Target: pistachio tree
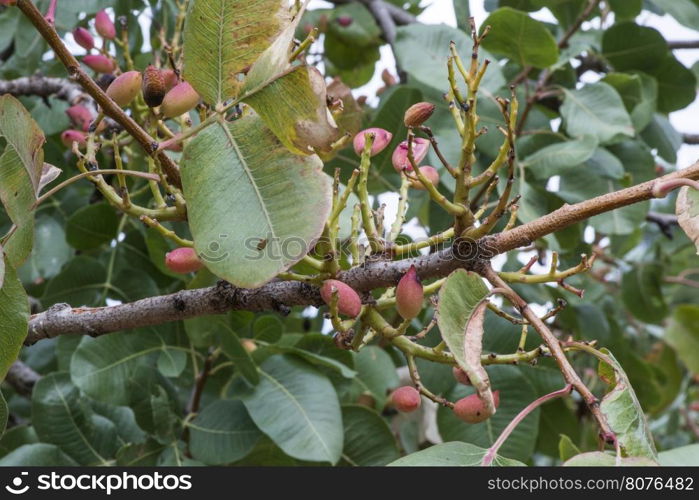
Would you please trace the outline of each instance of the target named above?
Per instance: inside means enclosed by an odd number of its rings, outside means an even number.
[[[419,0],[332,0],[327,8],[296,0],[92,0],[88,2],[5,0],[0,2],[0,366],[2,384],[0,465],[546,465],[699,464],[699,183],[699,165],[677,164],[679,148],[698,139],[674,129],[667,116],[695,101],[697,78],[677,57],[680,50],[699,46],[694,40],[668,40],[647,22],[651,13],[668,15],[688,28],[699,30],[699,5],[691,0],[486,0],[487,19],[476,24],[467,1],[454,0],[457,27],[423,24]],[[377,80],[390,50],[396,66],[382,70],[380,86],[362,87]]]

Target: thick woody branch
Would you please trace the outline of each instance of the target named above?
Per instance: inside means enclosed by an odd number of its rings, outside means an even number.
[[[699,48],[699,40],[692,40],[688,41],[687,40],[683,41],[669,41],[668,46],[671,50],[680,49],[695,49]]]
[[[47,97],[53,95],[72,104],[76,104],[86,102],[92,102],[92,99],[84,91],[80,86],[64,78],[51,77],[47,77],[39,75],[35,75],[27,77],[23,77],[12,80],[0,81],[0,95],[5,94],[10,94],[14,96],[33,96]]]
[[[34,386],[41,376],[30,367],[21,361],[17,360],[11,365],[4,381],[8,383],[18,394],[25,396],[30,396]]]
[[[539,238],[596,215],[653,198],[652,189],[655,183],[677,178],[699,179],[699,162],[687,168],[644,183],[594,198],[572,205],[566,204],[557,210],[545,216],[500,234],[490,237],[488,241],[488,246],[495,250],[497,254],[503,253],[522,246],[527,246]]]
[[[179,169],[172,159],[167,156],[164,151],[158,151],[158,143],[111,99],[106,94],[87,73],[83,71],[79,63],[66,47],[53,27],[47,21],[30,0],[18,0],[17,6],[35,27],[40,34],[48,43],[58,58],[66,68],[70,77],[76,81],[95,101],[101,108],[106,115],[112,118],[118,123],[135,139],[139,142],[147,154],[157,157],[170,182],[181,188]]]
[[[64,304],[55,305],[45,312],[31,317],[26,344],[32,344],[42,339],[73,333],[96,335],[139,327],[155,325],[208,314],[221,314],[234,309],[255,311],[272,310],[285,312],[292,306],[317,306],[322,304],[317,287],[294,281],[276,281],[256,289],[240,289],[227,285],[182,291],[169,295],[152,297],[131,303],[99,308],[71,308]],[[340,273],[337,277],[360,292],[395,285],[412,264],[421,279],[444,277],[457,268],[473,269],[487,259],[522,246],[526,246],[537,239],[595,215],[652,198],[653,183],[681,177],[699,179],[699,162],[688,168],[648,182],[573,205],[566,205],[546,216],[498,235],[485,237],[478,241],[462,240],[450,248],[420,257],[396,261],[376,260]]]

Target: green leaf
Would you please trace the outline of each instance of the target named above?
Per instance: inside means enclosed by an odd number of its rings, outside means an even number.
[[[72,356],[71,363],[71,375],[73,383],[85,393],[96,400],[119,405],[128,405],[131,398],[130,389],[127,382],[137,371],[139,367],[146,366],[154,367],[156,354],[168,351],[168,337],[154,328],[145,328],[129,332],[115,333],[95,338],[84,337]]]
[[[495,414],[483,422],[476,424],[468,424],[457,418],[449,408],[439,407],[437,414],[437,423],[440,434],[445,441],[461,441],[485,448],[491,446],[509,423],[516,415],[539,396],[532,384],[516,366],[489,366],[488,372],[493,390],[499,390],[500,404]],[[537,408],[520,423],[505,442],[500,450],[503,455],[524,461],[529,461],[535,448],[540,422],[541,408]],[[474,393],[474,389],[457,383],[449,394],[445,395],[452,402]]]
[[[355,369],[358,375],[356,380],[363,390],[370,393],[376,401],[376,409],[381,411],[385,405],[388,391],[399,386],[399,379],[397,374],[395,365],[389,355],[384,350],[377,346],[367,346],[355,355]]]
[[[674,348],[678,356],[692,373],[699,374],[699,307],[694,305],[682,304],[675,308],[669,324],[665,331],[663,339]]]
[[[651,148],[657,149],[657,154],[669,163],[675,163],[677,160],[677,152],[683,143],[682,135],[675,129],[666,116],[658,113],[655,113],[646,128],[641,132],[641,136],[646,144]]]
[[[301,259],[320,235],[330,210],[331,186],[326,176],[321,175],[321,161],[315,156],[295,156],[288,152],[269,132],[258,117],[249,115],[227,125],[218,123],[202,131],[186,145],[181,167],[184,189],[187,194],[189,223],[199,255],[213,273],[239,287],[253,287],[260,286]],[[256,249],[262,240],[268,240],[263,250]]]
[[[609,0],[609,5],[618,20],[632,20],[641,12],[643,4],[643,0]]]
[[[236,400],[218,400],[205,407],[188,426],[190,430],[190,448],[193,458],[210,465],[226,464],[244,458],[255,446],[262,434],[257,428],[242,403]]]
[[[569,437],[565,435],[561,435],[560,440],[558,446],[559,450],[559,454],[561,461],[566,461],[581,453],[579,449],[572,441]]]
[[[440,94],[448,90],[448,81],[447,62],[450,52],[449,44],[453,40],[461,57],[467,60],[472,52],[473,41],[462,31],[443,25],[427,25],[419,23],[413,23],[397,28],[396,40],[393,46],[396,59],[399,64],[414,80],[433,89]],[[491,64],[481,83],[481,88],[494,92],[507,84],[499,66],[495,64]],[[482,50],[480,54],[483,59],[489,58],[487,52]]]
[[[0,459],[0,466],[5,467],[50,466],[77,466],[78,464],[58,447],[52,444],[40,443],[23,445],[9,453]]]
[[[660,465],[670,467],[695,467],[699,466],[699,444],[694,444],[680,447],[664,451],[659,453],[658,457]]]
[[[241,85],[241,74],[254,63],[261,54],[289,23],[290,15],[287,2],[283,0],[258,0],[247,2],[232,2],[228,0],[198,0],[191,3],[186,18],[184,33],[184,77],[208,103],[215,105],[237,95]]]
[[[109,242],[116,237],[119,223],[119,217],[111,206],[106,203],[99,203],[88,205],[78,210],[69,217],[66,224],[66,241],[73,247],[79,250],[89,250],[100,246]]]
[[[580,166],[594,154],[598,144],[598,140],[596,136],[592,135],[584,135],[578,139],[573,139],[543,147],[522,160],[522,165],[526,167],[537,179],[546,179],[552,176],[560,174],[571,168]]]
[[[589,134],[595,136],[601,144],[615,142],[621,136],[634,136],[634,131],[630,117],[624,106],[623,101],[613,87],[601,82],[593,84],[588,84],[578,90],[569,90],[564,88],[565,98],[560,110],[568,134],[572,136],[583,136]]]
[[[491,26],[491,31],[483,42],[483,46],[488,50],[496,54],[502,55],[521,66],[532,66],[538,68],[545,68],[554,64],[558,58],[558,49],[557,44],[553,36],[543,23],[530,17],[526,13],[507,7],[496,10],[482,23],[482,27]]]
[[[59,273],[61,268],[73,255],[73,251],[65,241],[65,233],[63,225],[57,221],[54,217],[43,215],[37,218],[35,225],[34,246],[29,258],[19,269],[20,278],[25,283],[47,280]]]
[[[344,429],[344,447],[342,455],[343,461],[354,466],[383,466],[398,459],[400,455],[395,437],[386,421],[377,413],[373,410],[361,405],[342,406],[342,417]]]
[[[0,337],[0,380],[4,379],[12,363],[17,359],[27,333],[30,310],[27,295],[13,267],[8,261],[8,257],[2,255],[2,247],[0,247],[0,262],[4,262],[4,277],[0,289],[0,323],[2,330]]]
[[[472,444],[459,442],[448,442],[441,444],[435,445],[428,448],[411,454],[401,458],[387,465],[390,466],[405,466],[409,467],[422,466],[479,466],[488,450]],[[524,463],[497,455],[491,464],[494,466],[524,466]]]
[[[617,460],[616,456],[610,453],[598,452],[590,452],[582,453],[571,458],[564,463],[563,466],[592,466],[596,467],[625,466],[637,467],[642,466],[657,466],[658,464],[652,459],[645,457],[621,457]]]
[[[327,108],[327,92],[324,78],[315,67],[301,65],[267,85],[264,89],[247,98],[245,102],[254,108],[267,126],[288,149],[295,153],[307,155],[315,151],[322,152],[331,152],[331,145],[338,137],[338,128]]]
[[[116,445],[116,434],[113,424],[110,431],[95,421],[89,407],[82,402],[78,389],[71,383],[69,374],[62,372],[55,372],[40,379],[34,387],[32,397],[32,421],[40,441],[58,446],[73,459],[82,465],[105,465],[110,457],[102,455],[101,445],[107,440],[112,440]]]
[[[276,355],[267,359],[260,367],[261,380],[253,392],[241,397],[252,419],[260,430],[269,436],[287,455],[304,460],[328,462],[335,464],[341,457],[343,442],[342,418],[339,404],[335,390],[327,378],[305,363],[284,355]]]
[[[626,109],[630,114],[633,125],[636,130],[643,130],[650,122],[657,107],[658,93],[658,84],[656,79],[643,73],[639,72],[634,74],[622,73],[609,73],[602,81],[614,87],[622,98]]]
[[[236,368],[251,385],[258,385],[260,378],[257,367],[249,353],[242,344],[236,332],[226,325],[222,325],[220,331],[220,344],[223,351],[233,362]]]
[[[136,444],[132,443],[127,444],[118,450],[116,456],[116,464],[123,467],[134,466],[154,466],[158,465],[158,458],[165,448],[164,445],[153,439],[149,439],[145,442]]]
[[[657,461],[657,454],[652,436],[646,418],[634,391],[629,382],[627,375],[611,353],[605,349],[600,350],[614,363],[610,365],[600,359],[598,372],[609,378],[609,372],[613,370],[614,374],[614,380],[610,380],[610,389],[602,399],[600,403],[600,409],[615,435],[624,455],[630,457],[642,457]]]
[[[256,319],[252,327],[253,337],[257,340],[269,343],[276,343],[283,335],[285,328],[284,324],[277,316],[265,315],[267,316],[262,316]]]
[[[651,0],[652,3],[676,19],[681,24],[695,30],[699,30],[699,4],[692,0]]]
[[[648,72],[658,80],[658,110],[667,113],[685,108],[694,101],[696,95],[697,79],[693,72],[672,55],[670,54],[657,66]]]
[[[378,45],[382,44],[381,35],[381,31],[374,17],[368,9],[363,5],[359,3],[350,3],[345,5],[338,5],[330,11],[331,17],[327,25],[327,31],[346,44],[362,48],[369,46]],[[347,26],[341,25],[337,19],[341,17],[349,17],[353,21]]]
[[[668,53],[668,45],[661,33],[652,28],[640,26],[632,22],[622,22],[614,25],[605,31],[602,38],[602,48],[603,54],[617,72],[635,69],[646,71],[651,71],[662,63]]]
[[[265,348],[265,349],[275,353],[286,353],[296,355],[312,365],[328,368],[338,373],[345,378],[350,379],[356,376],[357,372],[351,369],[343,363],[334,359],[311,352],[306,350],[291,346],[277,346],[273,345]]]
[[[42,297],[42,302],[46,304],[54,304],[64,302],[74,306],[94,306],[101,305],[100,300],[103,288],[107,279],[107,273],[105,268],[98,260],[85,256],[78,256],[70,261],[59,274],[49,281]]]
[[[659,324],[668,314],[668,307],[664,299],[662,288],[663,266],[657,263],[643,263],[628,271],[622,276],[621,293],[624,303],[634,316],[646,322]]]
[[[173,378],[180,376],[186,367],[188,357],[186,352],[181,350],[165,349],[160,352],[157,361],[157,368],[163,376]]]

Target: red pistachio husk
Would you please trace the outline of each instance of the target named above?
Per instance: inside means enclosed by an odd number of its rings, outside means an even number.
[[[488,419],[492,415],[488,415],[484,404],[479,395],[474,393],[456,402],[453,409],[454,414],[460,419],[465,422],[474,424],[482,422]],[[494,391],[493,395],[494,402],[496,409],[499,405],[499,391]]]
[[[73,105],[65,111],[67,115],[73,124],[84,131],[88,131],[90,124],[94,118],[91,111],[86,107],[82,105]]]
[[[94,47],[94,39],[90,32],[86,29],[82,27],[77,27],[73,32],[73,37],[76,43],[88,51],[92,50]]]
[[[464,370],[457,366],[455,366],[452,370],[453,375],[456,380],[460,383],[464,385],[472,385],[469,377]]]
[[[434,167],[430,166],[423,166],[418,169],[429,182],[435,186],[439,184],[440,179],[439,172]],[[410,186],[415,189],[420,190],[424,190],[426,189],[422,182],[415,175],[415,179],[411,178],[409,180]]]
[[[106,39],[113,40],[116,36],[116,29],[114,24],[109,16],[104,9],[98,12],[95,17],[95,29],[99,35]]]
[[[144,71],[142,77],[142,89],[144,100],[149,107],[156,107],[161,105],[167,91],[165,82],[163,77],[163,73],[152,65],[148,65]]]
[[[61,135],[61,140],[65,147],[70,149],[75,141],[80,145],[84,145],[86,142],[87,135],[85,132],[78,130],[70,129],[64,131]]]
[[[418,409],[421,404],[421,397],[419,392],[412,386],[402,386],[393,391],[390,397],[390,402],[395,408],[397,410],[401,412],[412,412]]]
[[[163,116],[169,118],[178,116],[194,108],[198,103],[200,99],[199,95],[188,82],[183,81],[170,90],[165,96],[160,109]]]
[[[115,70],[115,65],[113,60],[108,57],[101,54],[90,54],[92,55],[87,55],[82,58],[82,62],[87,66],[93,70],[100,73],[110,73]]]
[[[325,281],[321,287],[320,294],[323,300],[326,304],[330,305],[332,298],[333,292],[337,290],[337,307],[339,312],[344,315],[352,317],[358,316],[361,310],[361,300],[357,292],[348,285],[340,281],[331,279]]]
[[[179,83],[179,79],[177,73],[172,69],[166,69],[160,71],[165,87],[166,93],[173,88]]]
[[[421,102],[413,105],[407,109],[404,115],[404,122],[407,127],[418,127],[428,120],[435,110],[435,105],[427,102]]]
[[[424,290],[416,271],[414,264],[400,280],[396,288],[395,297],[396,295],[396,307],[401,317],[407,320],[416,317],[422,309],[424,297]]]
[[[371,152],[370,156],[374,156],[378,154],[386,148],[392,140],[393,134],[381,128],[368,128],[357,133],[354,138],[353,143],[354,149],[357,155],[361,156],[366,142],[365,134],[372,133],[375,135],[374,141],[372,144]]]
[[[392,163],[395,170],[400,173],[405,169],[412,172],[412,166],[408,158],[408,141],[402,141],[395,149],[392,155]],[[427,139],[419,138],[413,138],[413,157],[416,165],[419,165],[422,160],[426,157],[430,144]]]
[[[111,83],[107,89],[106,94],[120,106],[124,107],[128,106],[131,102],[138,94],[141,88],[142,78],[141,73],[137,71],[129,71],[120,75]]]
[[[197,271],[203,267],[203,264],[197,255],[195,249],[188,247],[181,247],[167,253],[165,257],[165,264],[167,268],[176,273],[184,274]]]

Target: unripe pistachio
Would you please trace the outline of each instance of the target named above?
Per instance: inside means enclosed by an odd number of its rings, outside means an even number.
[[[436,105],[426,102],[421,102],[413,105],[407,109],[404,115],[404,122],[407,127],[417,127],[421,125],[430,118],[434,111]]]
[[[164,97],[160,110],[164,117],[169,118],[178,116],[190,110],[196,106],[200,99],[199,95],[188,82],[183,81],[170,90]]]
[[[350,16],[344,15],[346,16],[339,16],[336,20],[338,24],[342,27],[346,27],[350,26],[353,22],[353,18]]]
[[[440,180],[439,172],[435,168],[431,166],[423,166],[418,169],[427,180],[433,185],[438,185]],[[426,189],[422,182],[417,178],[410,178],[409,181],[411,187],[418,190],[424,190]]]
[[[421,397],[419,392],[412,386],[402,386],[393,391],[390,397],[390,402],[399,412],[411,412],[417,410],[421,404]]]
[[[67,115],[73,124],[84,131],[88,131],[90,124],[94,118],[91,111],[87,107],[80,105],[74,105],[65,110]]]
[[[128,106],[137,95],[141,88],[142,78],[141,73],[137,71],[129,71],[120,75],[111,83],[106,92],[106,94],[120,106],[124,107]]]
[[[166,92],[173,88],[179,83],[179,79],[177,73],[172,69],[166,69],[160,71],[162,76],[165,87]]]
[[[392,139],[393,134],[381,128],[368,128],[357,133],[354,138],[353,143],[354,149],[357,155],[361,156],[366,142],[365,134],[372,133],[375,135],[374,140],[372,144],[370,156],[374,156],[378,154],[386,148]]]
[[[468,423],[479,423],[484,421],[491,417],[487,413],[483,402],[478,394],[474,393],[456,402],[453,409],[454,414],[460,419]],[[499,391],[494,391],[493,396],[495,408],[499,407]]]
[[[411,319],[417,316],[422,309],[424,297],[424,291],[420,279],[417,275],[416,269],[413,264],[404,276],[400,280],[396,288],[396,307],[400,315],[405,319]]]
[[[321,287],[320,294],[323,300],[326,304],[330,305],[334,291],[337,291],[337,307],[339,312],[347,316],[354,317],[358,316],[361,310],[361,300],[357,292],[348,285],[340,281],[331,279],[325,281]]]
[[[111,19],[104,9],[98,12],[95,17],[95,29],[103,38],[113,40],[116,36],[116,31],[115,26]]]
[[[167,91],[162,72],[152,65],[148,65],[143,73],[142,84],[142,89],[144,100],[149,107],[155,107],[161,105]]]
[[[61,140],[65,147],[72,148],[72,143],[76,142],[80,145],[84,145],[86,142],[86,138],[87,136],[85,132],[73,129],[69,129],[64,131],[61,135]]]
[[[184,274],[196,271],[202,268],[203,264],[197,255],[195,249],[188,247],[180,247],[166,254],[165,259],[165,264],[167,268],[176,273]]]
[[[460,383],[464,385],[472,385],[469,377],[464,370],[457,366],[454,366],[452,370],[453,375],[456,380]]]
[[[242,339],[241,344],[245,350],[249,353],[251,353],[257,349],[257,346],[254,340],[250,339]]]
[[[395,170],[399,173],[406,169],[412,172],[412,166],[408,158],[408,141],[402,141],[395,149],[392,155],[392,163]],[[428,140],[426,139],[416,137],[414,138],[412,147],[413,151],[413,158],[416,165],[419,165],[422,160],[426,157],[430,144]]]
[[[115,65],[113,60],[108,57],[101,54],[91,54],[83,57],[82,62],[90,68],[95,71],[102,73],[110,73],[115,70]]]
[[[73,37],[76,43],[82,47],[89,51],[94,48],[94,39],[90,32],[86,29],[82,27],[77,27],[73,32]]]

